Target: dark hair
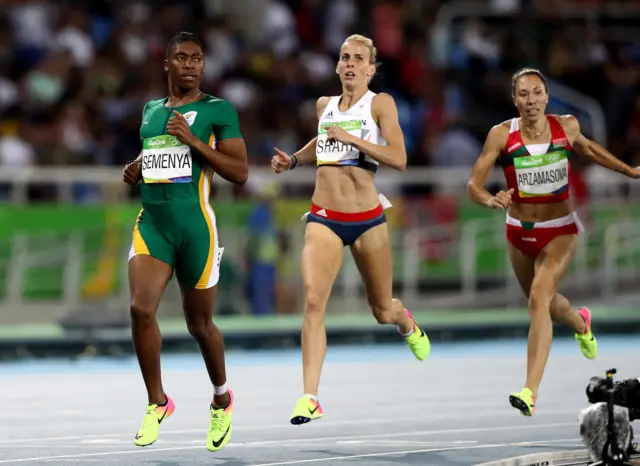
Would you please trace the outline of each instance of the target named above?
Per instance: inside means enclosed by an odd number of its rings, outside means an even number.
[[[548,83],[546,78],[540,70],[534,68],[526,67],[516,72],[512,77],[512,97],[515,97],[515,93],[516,85],[518,79],[524,76],[531,75],[535,75],[539,77],[542,81],[546,91],[548,94]]]
[[[180,44],[188,42],[192,42],[196,44],[204,51],[205,47],[203,42],[198,36],[193,33],[184,31],[175,35],[169,42],[167,46],[166,53],[166,58],[168,58],[175,47]]]

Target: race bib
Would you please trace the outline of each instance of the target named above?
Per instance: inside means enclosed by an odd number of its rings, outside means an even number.
[[[514,159],[514,164],[519,193],[521,197],[528,197],[543,196],[557,193],[563,191],[568,185],[569,164],[566,155],[560,152],[531,156],[518,157]]]
[[[360,120],[349,120],[351,121],[333,122],[328,122],[323,126],[321,126],[317,136],[316,151],[316,156],[318,164],[327,163],[335,163],[342,160],[355,159],[359,158],[359,151],[350,145],[334,140],[330,142],[327,137],[327,132],[324,126],[336,125],[358,138],[362,138],[362,130],[363,122]]]
[[[148,184],[161,183],[188,183],[192,181],[192,162],[191,151],[189,147],[181,142],[175,137],[170,135],[163,135],[144,140],[142,154],[142,175],[144,182]]]

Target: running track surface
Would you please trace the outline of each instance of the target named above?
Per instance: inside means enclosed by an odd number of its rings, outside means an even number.
[[[414,465],[466,466],[530,453],[582,449],[578,433],[577,415],[587,404],[584,391],[590,377],[603,374],[610,367],[618,368],[618,379],[640,375],[636,360],[640,338],[600,337],[600,356],[595,362],[583,359],[574,340],[555,340],[534,418],[525,418],[507,404],[509,392],[521,389],[525,372],[526,342],[521,340],[456,344],[433,344],[430,359],[419,363],[405,345],[330,347],[325,364],[320,396],[326,417],[303,426],[291,426],[287,420],[301,390],[300,350],[248,352],[229,352],[227,358],[229,385],[236,393],[232,441],[220,452],[210,454],[205,447],[211,389],[199,355],[164,355],[163,362],[165,388],[176,404],[176,412],[163,426],[158,443],[146,448],[134,447],[132,440],[142,420],[146,399],[135,359],[91,359],[79,361],[33,361],[0,365],[0,464],[129,465],[183,465],[266,466],[306,464],[331,465]]]

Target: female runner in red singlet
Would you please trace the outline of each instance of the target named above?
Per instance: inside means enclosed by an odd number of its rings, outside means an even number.
[[[571,115],[558,116],[544,114],[549,97],[547,82],[540,70],[525,68],[514,74],[512,81],[512,97],[520,116],[495,126],[489,131],[482,153],[474,165],[468,187],[468,194],[474,202],[492,208],[508,209],[506,231],[509,255],[515,275],[528,300],[530,323],[528,342],[526,383],[523,390],[509,395],[510,404],[527,416],[533,415],[539,387],[551,347],[553,322],[564,324],[575,330],[575,337],[584,356],[593,360],[597,354],[597,342],[591,331],[591,312],[584,307],[574,311],[566,298],[557,292],[560,281],[565,275],[573,259],[582,227],[570,201],[570,162],[574,154],[586,157],[598,165],[633,178],[640,178],[640,170],[626,165],[601,146],[583,136],[577,119]],[[493,196],[483,187],[495,162],[503,167],[508,189]]]

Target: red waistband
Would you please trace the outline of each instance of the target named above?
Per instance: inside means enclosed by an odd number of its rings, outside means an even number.
[[[384,210],[381,204],[373,209],[364,212],[348,213],[339,212],[323,208],[312,203],[311,208],[311,213],[319,217],[340,222],[353,223],[376,219],[382,215]]]

